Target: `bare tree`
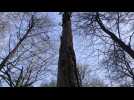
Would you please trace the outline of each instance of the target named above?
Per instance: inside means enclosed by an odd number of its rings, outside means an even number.
[[[77,64],[77,66],[79,73],[81,79],[82,87],[107,87],[107,85],[100,79],[98,78],[100,77],[95,77],[92,75],[90,74],[94,72],[95,71],[91,70],[91,68],[87,65]]]
[[[69,12],[64,12],[62,18],[62,25],[63,31],[62,29],[61,43],[59,53],[58,71],[58,75],[57,86],[60,87],[79,87],[80,85],[79,77],[76,65],[76,60],[75,53],[73,47],[73,42],[72,38],[73,40],[71,25],[71,13]]]
[[[16,25],[16,31],[14,34],[15,36],[10,35],[8,44],[9,52],[7,56],[3,58],[3,59],[0,65],[1,65],[0,75],[3,81],[4,80],[9,86],[14,87],[27,86],[31,86],[35,83],[43,78],[47,74],[47,70],[48,70],[46,66],[47,66],[50,58],[54,55],[52,52],[51,48],[51,44],[49,40],[49,36],[46,34],[51,31],[49,31],[49,27],[51,27],[51,23],[49,19],[48,20],[48,16],[34,13],[29,13],[31,14],[26,15],[20,12],[18,16],[15,16],[15,19],[22,14],[20,21],[20,23]],[[14,39],[16,35],[16,39],[14,40]],[[11,42],[14,41],[15,41],[16,42]]]
[[[112,40],[116,43],[125,51],[134,59],[134,52],[132,48],[124,43],[121,39],[120,39],[112,32],[107,29],[106,29],[99,16],[99,13],[96,13],[96,20],[103,31],[110,36]]]
[[[95,42],[99,40],[100,42],[101,40],[100,44],[102,44],[102,48],[98,47],[100,52],[101,52],[103,58],[106,59],[108,55],[108,57],[109,57],[106,62],[108,65],[108,63],[110,64],[108,70],[112,69],[110,75],[113,75],[113,78],[116,78],[115,80],[117,80],[117,77],[115,76],[119,76],[121,80],[122,79],[123,79],[127,82],[128,82],[129,84],[131,79],[131,85],[133,81],[133,54],[133,27],[134,13],[128,12],[102,12],[98,13],[94,12],[80,12],[76,17],[80,20],[76,20],[76,25],[78,30],[84,34],[89,35],[87,36],[93,37],[89,39],[91,39],[95,38],[94,41]],[[117,72],[116,74],[114,73]],[[95,46],[95,43],[94,44]]]
[[[132,61],[131,60],[123,50],[115,44],[109,51],[105,56],[102,62],[104,64],[101,66],[105,66],[105,69],[109,70],[110,72],[111,79],[117,82],[122,82],[124,81],[125,83],[129,83],[131,87],[133,84],[134,80],[133,76],[134,77],[133,69],[132,65]],[[130,83],[131,80],[131,85]]]

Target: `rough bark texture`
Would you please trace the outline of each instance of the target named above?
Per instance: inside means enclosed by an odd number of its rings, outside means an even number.
[[[58,69],[58,73],[57,86],[60,87],[79,87],[80,85],[78,74],[78,71],[76,67],[76,60],[75,53],[73,47],[73,41],[72,32],[71,25],[71,21],[70,16],[71,18],[71,13],[67,12],[64,12],[62,20],[63,25],[62,23],[63,31],[62,29],[61,43],[59,51],[59,56]]]

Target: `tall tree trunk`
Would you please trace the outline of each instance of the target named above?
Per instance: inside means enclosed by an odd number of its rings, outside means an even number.
[[[60,87],[78,87],[80,86],[80,82],[77,68],[76,67],[76,60],[75,53],[73,47],[73,39],[71,25],[71,13],[69,12],[64,12],[62,18],[62,25],[63,31],[62,29],[61,43],[59,51],[59,55],[58,68],[58,73],[57,86]]]

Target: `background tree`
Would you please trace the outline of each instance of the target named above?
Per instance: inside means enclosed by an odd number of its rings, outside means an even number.
[[[108,75],[112,76],[113,74],[114,78],[116,78],[115,76],[119,76],[121,75],[123,80],[125,80],[125,82],[131,83],[133,82],[129,80],[133,80],[132,76],[133,76],[133,36],[133,23],[134,14],[130,12],[102,12],[98,13],[94,12],[78,12],[80,13],[76,13],[75,20],[74,22],[76,23],[76,30],[82,34],[80,35],[86,35],[84,36],[90,37],[89,40],[92,44],[91,46],[97,50],[93,50],[95,55],[98,50],[100,52],[97,54],[99,62],[103,61],[103,58],[108,58],[105,56],[109,56],[110,59],[107,61],[111,62],[113,61],[116,65],[112,63],[112,64],[108,66],[112,68],[107,69],[112,72]],[[117,73],[118,71],[118,75],[117,74],[115,75],[115,69]],[[99,67],[103,66],[100,64],[98,64]],[[114,57],[114,62],[112,59],[112,57]],[[113,70],[114,68],[114,72],[111,70]],[[118,70],[119,68],[120,70],[120,71]],[[123,27],[126,26],[125,28]],[[118,61],[117,59],[118,57]]]
[[[78,64],[77,65],[77,66],[79,73],[81,79],[82,87],[107,87],[107,86],[97,75],[95,76],[91,74],[95,71],[91,70],[91,69],[88,65]]]
[[[7,13],[11,16],[9,16],[9,22],[11,19],[11,22],[15,20],[15,22],[17,21],[17,23],[15,23],[12,24],[12,30],[15,29],[15,31],[14,31],[9,34],[9,41],[6,46],[7,46],[8,50],[5,50],[6,55],[7,54],[5,57],[2,57],[1,66],[1,71],[0,75],[2,80],[8,84],[9,86],[14,87],[27,86],[31,86],[38,81],[44,78],[47,73],[48,72],[49,72],[48,68],[45,66],[48,66],[49,60],[54,54],[52,51],[51,44],[49,39],[48,32],[50,32],[50,29],[52,25],[51,21],[45,13],[26,13],[20,12],[22,13],[13,13],[14,16],[12,16],[12,13]]]

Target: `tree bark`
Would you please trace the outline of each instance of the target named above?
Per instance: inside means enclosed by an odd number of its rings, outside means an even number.
[[[76,65],[76,60],[75,53],[73,47],[73,39],[71,25],[71,13],[69,12],[64,12],[62,18],[62,26],[63,30],[62,31],[61,42],[59,52],[58,70],[58,74],[57,85],[59,87],[78,87],[80,86],[80,82],[78,72]]]

